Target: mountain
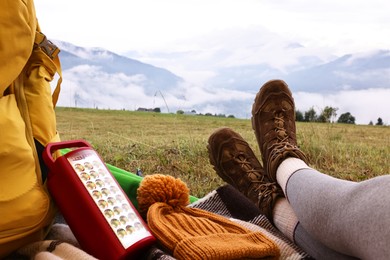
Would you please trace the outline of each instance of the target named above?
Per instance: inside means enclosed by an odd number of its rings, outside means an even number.
[[[54,42],[58,45],[61,50],[60,55],[63,70],[68,70],[80,66],[87,65],[91,67],[99,68],[100,71],[103,71],[108,74],[123,74],[129,76],[142,75],[144,79],[140,85],[144,88],[145,92],[154,93],[163,87],[166,90],[174,89],[178,84],[184,81],[182,78],[165,69],[141,62],[137,60],[122,56],[101,48],[85,48],[68,43],[59,41]]]
[[[359,90],[373,88],[390,88],[390,50],[378,50],[378,51],[366,53],[348,54],[327,63],[312,67],[290,73],[285,78],[296,91],[313,92],[319,92],[323,93],[334,92],[342,90]]]
[[[251,65],[224,67],[217,69],[217,75],[208,82],[210,85],[232,89],[238,89],[248,91],[257,91],[261,84],[271,79],[277,78],[284,79],[293,91],[299,91],[317,93],[330,93],[345,90],[359,90],[373,88],[390,88],[390,50],[378,50],[378,51],[366,53],[348,54],[325,63],[313,56],[300,57],[299,63],[286,69],[281,70],[266,63]],[[306,63],[307,59],[311,61],[309,67]]]
[[[390,119],[383,111],[390,111],[390,50],[378,50],[373,52],[349,54],[327,60],[306,51],[304,47],[298,44],[286,43],[280,44],[279,49],[273,53],[274,45],[253,45],[257,55],[250,56],[252,49],[243,47],[238,51],[229,51],[227,46],[204,49],[200,48],[193,51],[179,51],[175,53],[161,53],[150,59],[139,59],[135,51],[133,55],[137,58],[131,58],[100,48],[85,48],[64,42],[54,41],[61,49],[60,55],[64,79],[58,105],[62,106],[136,110],[140,107],[149,108],[160,107],[162,112],[190,111],[194,110],[200,113],[233,115],[240,118],[249,118],[254,96],[262,84],[271,79],[278,78],[285,80],[293,91],[298,109],[304,111],[313,106],[320,111],[325,105],[339,108],[338,113],[351,112],[357,119],[358,123],[367,123],[371,120],[375,122],[379,116],[387,123]],[[182,71],[186,79],[170,71]],[[164,68],[168,64],[169,70]],[[199,78],[203,80],[194,81]]]
[[[213,54],[208,50],[202,50],[194,52],[179,52],[175,54],[157,53],[160,59],[172,61],[172,59],[177,60],[179,64],[184,64],[184,60],[192,62],[194,67],[207,68],[213,76],[202,82],[203,86],[208,89],[220,88],[252,92],[256,92],[262,83],[274,78],[284,79],[293,91],[299,91],[317,93],[331,93],[343,90],[357,90],[373,88],[390,88],[390,50],[378,50],[373,52],[350,54],[335,58],[327,62],[312,54],[306,54],[303,46],[297,43],[285,43],[276,51],[280,53],[285,52],[290,54],[295,52],[300,54],[292,57],[286,57],[286,59],[295,59],[293,63],[282,68],[272,65],[272,59],[259,58],[259,62],[250,62],[240,65],[229,65],[233,54],[224,49],[217,49]],[[137,85],[141,86],[148,95],[154,94],[158,91],[175,93],[179,85],[192,83],[164,68],[145,63],[138,60],[120,55],[101,48],[84,48],[64,42],[56,42],[61,50],[60,55],[63,69],[68,70],[79,66],[86,65],[108,74],[123,74],[127,76],[138,76]],[[199,61],[199,57],[205,56],[212,60]],[[260,45],[256,45],[256,49],[262,48]],[[219,63],[212,59],[220,61]]]

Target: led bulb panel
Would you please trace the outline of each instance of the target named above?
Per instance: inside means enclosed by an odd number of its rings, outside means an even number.
[[[125,249],[144,238],[150,236],[149,232],[139,220],[137,215],[125,196],[126,196],[120,188],[112,175],[107,169],[97,154],[93,151],[84,150],[80,152],[66,158],[72,166],[75,172],[85,187],[87,189],[92,200],[97,206],[106,219],[107,223],[115,234]]]

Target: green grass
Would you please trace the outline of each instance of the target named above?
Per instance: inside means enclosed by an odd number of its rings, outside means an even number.
[[[167,114],[149,112],[64,108],[56,108],[58,129],[62,140],[84,139],[91,143],[106,162],[128,171],[135,172],[137,168],[141,169],[145,175],[159,173],[166,174],[181,178],[189,187],[193,196],[201,197],[224,183],[214,171],[209,162],[206,145],[209,136],[216,129],[224,126],[232,128],[246,139],[259,159],[260,155],[255,137],[252,130],[250,120],[229,118]],[[390,173],[390,127],[316,123],[297,123],[297,133],[298,143],[310,160],[311,166],[320,171],[339,178],[350,180],[359,181],[376,176]]]

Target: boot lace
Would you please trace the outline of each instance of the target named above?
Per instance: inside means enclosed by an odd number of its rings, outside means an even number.
[[[289,137],[284,126],[284,117],[282,113],[278,113],[280,114],[275,114],[274,122],[275,124],[276,129],[275,130],[277,134],[277,136],[278,142],[283,142],[287,141],[288,137]]]
[[[276,137],[276,141],[271,145],[270,145],[268,149],[269,151],[267,167],[267,173],[276,173],[276,166],[280,161],[280,160],[289,156],[299,158],[305,161],[307,161],[305,154],[303,154],[295,144],[290,143],[288,139],[290,138],[284,126],[285,124],[284,117],[282,112],[275,114],[274,118],[275,130],[277,134]]]
[[[264,176],[259,172],[259,170],[254,169],[253,165],[251,163],[247,158],[243,152],[241,152],[234,158],[235,160],[245,172],[250,179],[250,180],[255,181],[263,181]]]
[[[246,174],[248,180],[249,178],[249,182],[244,181],[244,186],[245,187],[241,186],[241,191],[248,197],[256,196],[256,200],[255,202],[261,211],[268,217],[270,217],[272,213],[272,206],[274,203],[276,197],[280,196],[280,191],[278,188],[276,183],[267,181],[264,173],[262,173],[258,170],[256,170],[248,159],[245,153],[241,152],[234,158]]]
[[[273,194],[278,191],[277,186],[275,182],[268,182],[264,180],[265,175],[260,173],[259,170],[254,169],[252,165],[248,160],[244,153],[239,153],[235,159],[240,165],[243,169],[251,181],[247,190],[247,193],[258,193],[259,203],[263,203],[268,204],[273,200]]]

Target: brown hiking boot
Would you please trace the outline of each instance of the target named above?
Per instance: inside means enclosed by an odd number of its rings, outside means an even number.
[[[307,163],[307,159],[304,153],[298,148],[296,138],[295,111],[294,101],[290,90],[285,82],[281,80],[271,80],[264,84],[256,96],[252,109],[252,127],[256,136],[262,157],[264,167],[270,180],[276,183],[276,171],[281,162],[286,158],[291,157],[299,158]]]
[[[284,196],[282,191],[275,182],[270,182],[261,165],[249,145],[239,134],[228,128],[219,128],[209,138],[207,146],[211,165],[212,164],[216,172],[223,180],[237,189],[258,206],[261,212],[272,222],[272,209],[278,196]]]

